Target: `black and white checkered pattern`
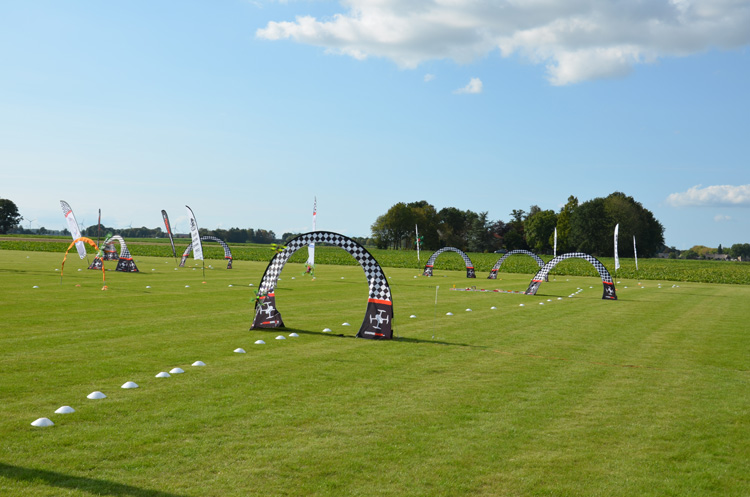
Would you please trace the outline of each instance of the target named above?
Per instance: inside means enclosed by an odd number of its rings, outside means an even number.
[[[275,255],[267,267],[259,286],[259,295],[265,295],[274,292],[278,278],[286,262],[296,251],[313,243],[328,243],[341,247],[352,255],[360,264],[363,268],[369,285],[369,298],[388,302],[392,302],[391,293],[387,279],[378,263],[368,251],[356,242],[343,235],[331,232],[316,231],[303,234],[289,241],[283,251]]]
[[[463,259],[466,265],[466,269],[473,268],[473,264],[469,257],[465,253],[459,249],[452,247],[443,247],[432,254],[425,265],[430,266],[434,266],[435,261],[439,255],[447,251],[457,252]]]
[[[114,235],[107,241],[110,242],[117,241],[120,245],[120,254],[119,259],[132,259],[132,257],[123,238],[118,235]]]
[[[503,257],[498,260],[492,269],[495,273],[499,269],[502,264],[509,256],[518,254],[529,255],[535,259],[540,268],[543,268],[545,264],[543,260],[538,256],[530,251],[524,250],[512,250],[504,255]]]
[[[219,243],[223,247],[225,255],[225,259],[229,259],[228,268],[231,268],[231,264],[233,257],[230,249],[228,245],[222,240],[218,238],[213,236],[206,235],[201,237],[201,241],[209,241]],[[192,240],[188,245],[183,253],[182,258],[180,263],[180,267],[184,267],[186,261],[193,249]]]
[[[604,265],[599,260],[592,256],[584,253],[565,253],[554,258],[542,267],[534,277],[534,281],[539,281],[546,280],[549,272],[553,268],[560,262],[563,260],[571,258],[580,258],[586,260],[592,264],[598,272],[601,278],[603,283],[614,284],[610,274]]]

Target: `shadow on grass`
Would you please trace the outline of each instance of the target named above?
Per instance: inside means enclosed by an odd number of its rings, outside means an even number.
[[[286,327],[282,328],[265,329],[259,328],[251,331],[274,332],[278,333],[280,331],[315,336],[319,336],[331,338],[357,339],[356,334],[352,335],[348,335],[330,332],[320,332]],[[426,344],[445,345],[462,347],[483,348],[487,348],[485,347],[462,343],[449,342],[431,339],[429,340],[394,336],[392,341],[402,343],[415,343]]]
[[[155,490],[144,489],[107,480],[103,480],[85,477],[80,477],[46,470],[27,468],[0,463],[0,477],[10,480],[66,489],[85,491],[95,495],[133,497],[188,497],[183,494],[177,494]]]

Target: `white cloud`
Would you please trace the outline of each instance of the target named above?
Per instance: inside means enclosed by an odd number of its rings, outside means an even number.
[[[666,200],[668,204],[675,207],[696,206],[750,206],[750,184],[737,186],[729,185],[720,185],[710,186],[703,188],[699,185],[689,188],[686,192],[670,194]]]
[[[730,221],[732,219],[731,216],[725,215],[723,215],[719,214],[721,215],[717,215],[714,217],[714,221],[718,223],[726,221]]]
[[[471,78],[469,82],[465,87],[456,90],[452,93],[459,94],[478,94],[482,92],[483,86],[482,81],[478,78]]]
[[[435,75],[429,73],[424,75],[424,82],[429,82],[435,79]]]
[[[549,81],[555,85],[565,85],[593,79],[626,76],[636,64],[652,62],[662,57],[691,55],[713,48],[731,49],[747,45],[750,41],[750,4],[747,0],[650,0],[646,2],[615,2],[608,0],[501,0],[494,2],[470,0],[340,0],[345,12],[323,20],[308,16],[299,16],[293,21],[270,22],[255,33],[257,37],[270,40],[288,39],[325,48],[328,52],[347,55],[362,60],[372,56],[391,59],[401,67],[414,68],[426,60],[449,59],[466,64],[496,50],[505,57],[516,54],[547,68]]]

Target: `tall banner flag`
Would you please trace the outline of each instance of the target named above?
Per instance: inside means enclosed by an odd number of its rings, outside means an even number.
[[[636,246],[636,238],[634,234],[633,239],[633,246],[634,250],[635,266],[637,272],[638,270],[637,251]]]
[[[98,212],[97,232],[97,245],[99,245],[99,238],[101,222],[101,209],[99,209]],[[99,249],[100,253],[102,250],[101,246]]]
[[[615,270],[618,270],[620,267],[618,252],[618,241],[619,223],[615,226],[614,235],[614,254],[615,266]]]
[[[190,226],[191,237],[192,241],[193,253],[194,260],[204,260],[201,241],[197,223],[193,212],[191,208],[186,205],[187,212]]]
[[[307,267],[307,273],[311,273],[314,269],[315,261],[315,242],[308,243],[308,258],[306,263]],[[314,205],[312,219],[312,232],[316,232],[316,217],[317,203],[317,199],[318,198],[314,197]]]
[[[72,209],[68,203],[62,200],[60,202],[62,210],[67,222],[68,228],[71,234],[73,240],[79,240],[74,242],[80,258],[83,259],[86,257],[86,250],[84,242],[77,239],[82,237],[78,224],[73,213]]]
[[[166,230],[170,241],[173,252],[173,257],[177,258],[176,257],[176,251],[172,232],[171,227],[167,213],[164,209],[161,212]]]
[[[419,226],[415,225],[415,238],[416,238],[415,242],[417,250],[418,260],[419,262],[420,260],[420,246],[422,241],[419,236],[418,231],[418,227]]]
[[[553,257],[556,257],[557,255],[557,229],[555,226],[554,233],[554,242]]]

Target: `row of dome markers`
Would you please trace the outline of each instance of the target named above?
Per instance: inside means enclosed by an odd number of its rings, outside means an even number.
[[[186,373],[181,367],[173,367],[169,372],[163,371],[155,375],[155,378],[169,378],[175,375]],[[39,427],[43,427],[54,426],[54,422],[47,417],[41,417],[32,422],[30,426]],[[90,400],[99,400],[107,398],[107,395],[100,391],[93,391],[85,397]],[[70,414],[76,412],[74,408],[68,405],[64,405],[53,412],[56,414]],[[141,388],[138,384],[133,381],[128,381],[119,388],[127,390]],[[199,360],[192,363],[191,366],[196,367],[204,367],[207,365],[202,361]],[[242,348],[237,348],[232,352],[243,354],[247,352]],[[257,340],[253,343],[257,345],[265,345],[265,340]],[[300,336],[296,333],[291,333],[287,336],[291,338],[297,338]],[[278,335],[275,340],[286,340],[285,335]],[[348,323],[343,323],[344,326],[348,326]]]

